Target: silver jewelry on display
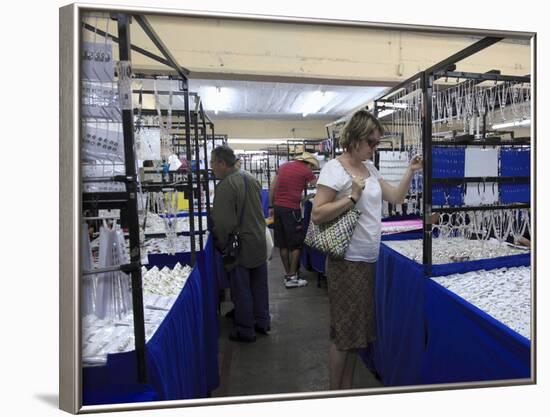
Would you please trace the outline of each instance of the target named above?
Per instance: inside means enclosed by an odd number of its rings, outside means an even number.
[[[443,264],[455,262],[461,259],[475,260],[488,259],[496,257],[516,255],[526,253],[526,249],[511,246],[505,242],[500,242],[496,239],[488,240],[489,235],[487,232],[481,240],[470,240],[466,239],[462,236],[452,236],[460,229],[456,229],[451,226],[448,221],[443,221],[438,224],[436,228],[439,232],[439,238],[433,240],[432,245],[432,260],[433,264]],[[417,240],[395,241],[384,242],[386,245],[412,260],[422,263],[422,240],[416,239]]]
[[[131,311],[126,314],[119,316],[115,321],[102,319],[93,314],[84,315],[82,322],[82,348],[83,364],[88,365],[102,365],[106,363],[106,354],[134,350],[133,322],[133,315]],[[173,269],[165,267],[160,270],[156,266],[148,270],[142,266],[142,272],[144,296],[144,317],[146,340],[151,338],[176,300],[177,296],[183,289],[192,270],[189,266],[181,266],[178,262]]]
[[[522,267],[502,268],[491,270],[483,270],[432,278],[433,280],[459,296],[526,338],[530,339],[531,333],[531,272],[530,267]]]

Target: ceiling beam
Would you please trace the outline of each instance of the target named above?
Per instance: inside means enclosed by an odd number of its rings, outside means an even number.
[[[133,16],[143,30],[168,62],[169,62],[170,66],[175,70],[182,79],[186,80],[189,73],[188,69],[184,67],[179,65],[176,58],[172,54],[161,38],[158,35],[151,25],[146,17],[142,15],[137,14]]]
[[[380,87],[391,87],[397,85],[398,82],[363,79],[365,80],[353,80],[326,78],[300,77],[294,76],[265,75],[233,73],[201,72],[195,71],[190,71],[188,77],[190,79],[220,80],[243,81],[273,82],[286,83],[334,85],[343,86]],[[154,69],[139,67],[133,68],[136,73],[156,75],[177,76],[178,74],[172,70],[168,70],[158,71],[158,69]]]

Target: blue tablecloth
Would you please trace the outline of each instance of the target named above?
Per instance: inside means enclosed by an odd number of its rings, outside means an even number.
[[[263,210],[264,214],[264,218],[267,218],[269,215],[269,190],[267,189],[262,189],[261,192],[261,197]]]
[[[308,250],[309,260],[311,266],[314,271],[324,274],[326,269],[326,255],[323,253],[313,248],[308,247],[307,250]]]
[[[176,217],[189,217],[189,211],[179,211],[176,215]],[[166,217],[173,217],[173,215],[169,214],[159,214],[159,217],[163,218]],[[207,216],[208,213],[206,211],[202,211],[201,214],[203,216]],[[194,215],[196,218],[199,214],[199,212],[198,211],[194,211]]]
[[[166,400],[204,398],[219,384],[218,365],[218,349],[217,291],[217,280],[214,270],[212,241],[210,237],[204,251],[198,254],[197,262],[176,301],[153,336],[147,344],[147,364],[148,384],[155,390],[159,400]],[[109,385],[131,385],[137,383],[135,351],[107,355],[107,365],[101,367],[83,368],[83,388],[88,393],[99,392]],[[114,402],[126,402],[128,396],[111,399]],[[88,394],[88,398],[95,398]]]
[[[160,270],[165,266],[172,268],[179,262],[182,265],[189,265],[191,258],[191,252],[179,252],[172,255],[162,253],[148,254],[148,262],[149,262],[146,266],[148,270],[156,265]]]
[[[426,384],[530,378],[530,341],[512,330],[431,279],[427,279],[425,284],[426,320],[428,337],[423,361],[421,382]]]
[[[488,380],[507,378],[523,378],[528,375],[529,357],[526,353],[530,347],[520,336],[511,331],[504,332],[502,324],[488,323],[488,316],[458,297],[439,287],[431,280],[425,278],[423,266],[411,260],[382,244],[376,268],[376,283],[375,294],[377,330],[377,339],[370,352],[362,352],[362,356],[368,366],[376,368],[385,386],[397,386],[444,382]],[[509,266],[529,265],[529,254],[524,254],[487,260],[433,266],[433,276]],[[453,349],[445,349],[448,343],[453,343]],[[452,373],[458,368],[463,370],[459,373]],[[444,363],[452,364],[445,370]],[[486,343],[478,343],[481,337]],[[462,356],[455,353],[464,352]]]
[[[386,246],[382,244],[378,261],[376,266],[375,299],[377,338],[372,350],[374,366],[381,377],[383,384],[387,386],[406,385],[413,385],[421,383],[421,368],[424,351],[425,332],[424,317],[423,267]]]
[[[205,357],[207,392],[210,392],[219,386],[218,348],[219,328],[219,324],[217,315],[218,301],[218,295],[220,287],[221,278],[219,276],[220,272],[225,277],[226,275],[222,265],[221,272],[218,267],[222,263],[220,253],[214,248],[213,237],[209,237],[204,251],[199,253],[198,260],[199,267],[204,286],[203,296],[204,316],[204,325],[203,330],[205,338]]]

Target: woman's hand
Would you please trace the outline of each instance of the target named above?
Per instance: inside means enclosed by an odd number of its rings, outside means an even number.
[[[423,160],[422,155],[417,154],[411,159],[409,167],[413,172],[415,172],[422,169],[423,165]]]
[[[355,174],[352,178],[351,195],[354,199],[355,201],[359,201],[360,198],[364,188],[365,188],[366,178],[359,176],[355,176]]]
[[[422,155],[415,155],[411,160],[409,166],[399,184],[397,187],[392,186],[381,178],[379,180],[382,190],[382,198],[392,204],[402,204],[407,193],[410,187],[411,182],[415,172],[423,168],[423,159]]]

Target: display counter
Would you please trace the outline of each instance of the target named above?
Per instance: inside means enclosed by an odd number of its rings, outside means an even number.
[[[382,243],[376,269],[376,285],[375,294],[377,329],[377,339],[372,348],[361,352],[361,356],[368,365],[375,368],[385,386],[419,385],[432,383],[527,378],[530,373],[530,342],[526,339],[425,276],[423,266],[392,249]],[[483,269],[530,265],[530,253],[483,260],[437,265],[433,265],[432,276],[441,276]]]
[[[217,290],[218,286],[214,261],[213,241],[210,236],[203,252],[198,253],[197,262],[175,302],[154,334],[146,345],[147,383],[156,393],[156,398],[145,388],[143,396],[136,392],[132,396],[128,387],[144,387],[137,382],[135,351],[112,354],[108,354],[106,366],[83,367],[83,391],[84,405],[97,404],[99,398],[108,398],[109,403],[117,403],[150,400],[167,400],[205,398],[219,385],[218,356],[218,339],[219,331],[217,315]],[[109,389],[116,391],[118,386],[125,395],[107,397],[97,394]]]

